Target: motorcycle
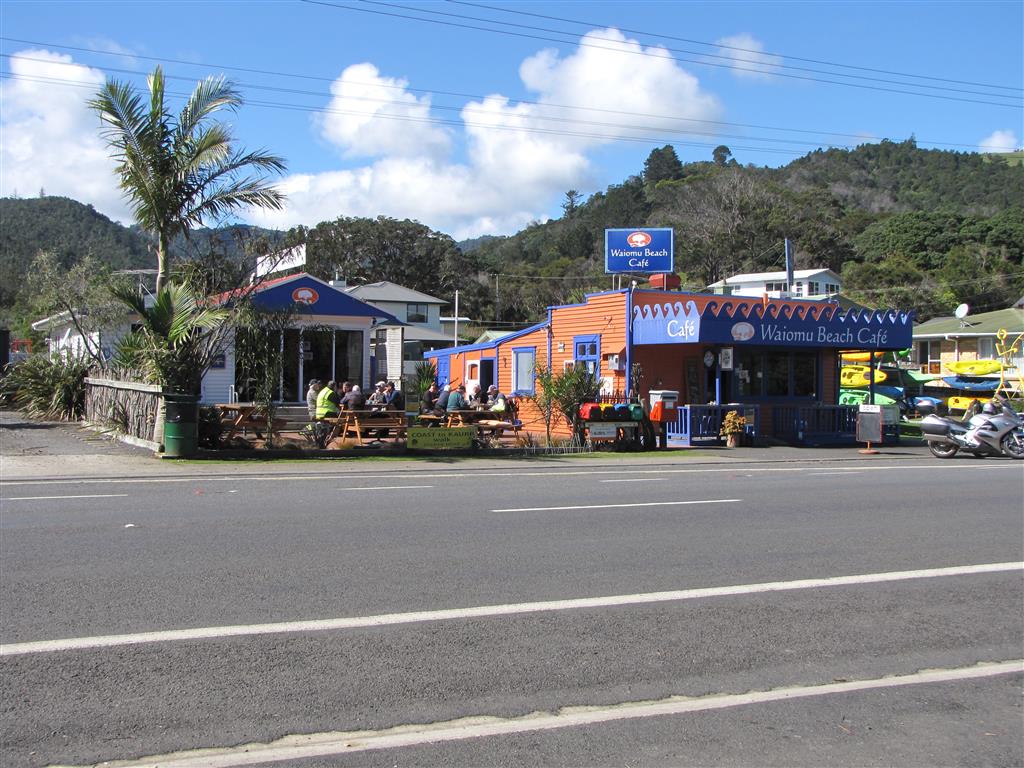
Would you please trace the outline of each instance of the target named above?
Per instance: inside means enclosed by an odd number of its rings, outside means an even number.
[[[922,435],[927,442],[930,453],[939,458],[951,458],[962,450],[980,457],[1005,455],[1014,459],[1024,459],[1024,422],[1005,400],[993,401],[989,410],[973,416],[966,422],[934,414],[926,416],[921,422]]]

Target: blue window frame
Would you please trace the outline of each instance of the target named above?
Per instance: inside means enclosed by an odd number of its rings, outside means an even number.
[[[574,336],[573,359],[576,364],[584,366],[590,374],[596,377],[600,375],[600,336],[596,335]]]
[[[513,347],[512,352],[512,394],[535,394],[536,366],[536,347]]]

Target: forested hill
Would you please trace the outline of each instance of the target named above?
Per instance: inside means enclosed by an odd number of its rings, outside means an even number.
[[[64,197],[42,197],[30,199],[0,198],[0,309],[11,307],[16,299],[33,259],[40,250],[52,251],[64,265],[70,266],[88,255],[100,257],[114,269],[144,268],[152,266],[145,239],[136,232],[112,221],[88,205]]]
[[[235,262],[235,274],[245,273],[240,256],[305,241],[311,271],[327,279],[337,273],[356,282],[390,279],[450,301],[460,289],[460,311],[486,324],[530,323],[543,317],[546,306],[579,300],[585,292],[608,288],[610,281],[603,271],[603,232],[608,227],[671,226],[675,230],[676,266],[687,288],[697,289],[736,272],[782,269],[784,239],[790,239],[798,268],[829,267],[843,275],[845,293],[864,304],[917,310],[922,320],[967,301],[977,312],[1006,306],[1024,293],[1024,165],[997,156],[918,149],[913,141],[866,144],[853,150],[818,150],[777,169],[742,166],[723,145],[706,161],[682,164],[672,146],[654,149],[636,174],[586,199],[573,189],[566,192],[561,218],[532,225],[509,237],[481,237],[457,247],[451,238],[415,222],[390,219],[339,218],[290,231],[286,236],[250,227],[196,231],[188,244],[176,243],[177,255],[218,254]],[[110,221],[89,207],[65,198],[44,197],[36,199],[0,199],[0,316],[24,323],[27,306],[20,290],[32,259],[41,250],[53,250],[69,265],[92,253],[114,268],[154,267],[144,235]]]

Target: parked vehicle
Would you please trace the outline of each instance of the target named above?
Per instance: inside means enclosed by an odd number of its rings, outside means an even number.
[[[966,422],[934,414],[926,416],[921,423],[922,434],[932,454],[939,458],[951,458],[962,450],[981,456],[993,456],[1004,455],[1019,460],[1024,458],[1024,422],[1003,397],[986,404],[981,413],[973,416]]]

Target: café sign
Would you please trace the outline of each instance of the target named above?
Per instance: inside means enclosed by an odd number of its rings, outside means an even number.
[[[649,274],[670,273],[674,272],[674,230],[670,228],[614,228],[605,230],[605,273],[640,273]]]

